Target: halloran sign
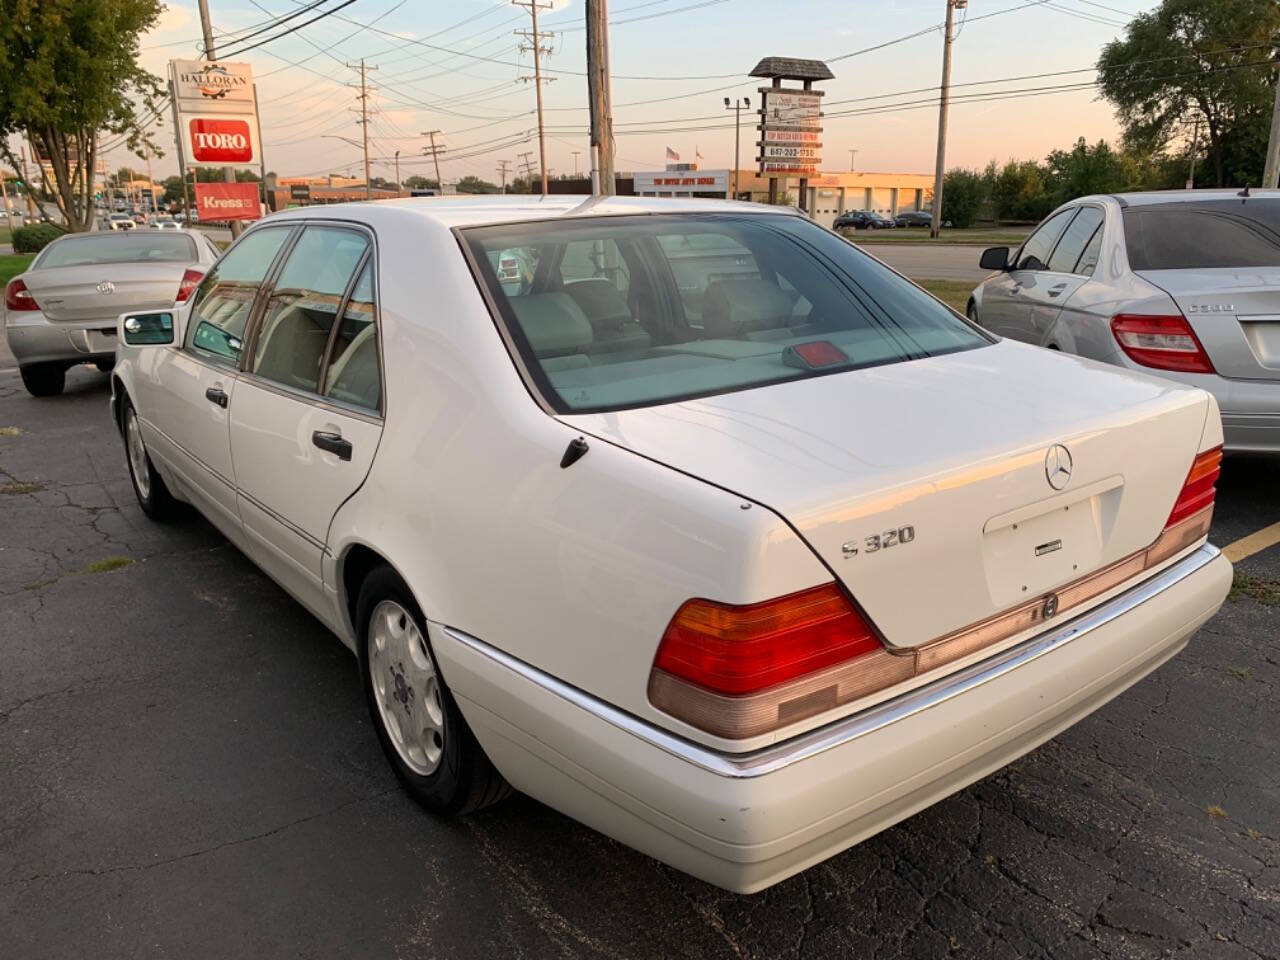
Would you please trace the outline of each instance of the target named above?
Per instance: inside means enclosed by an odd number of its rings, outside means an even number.
[[[261,148],[257,133],[256,102],[251,66],[245,63],[170,60],[169,70],[176,115],[176,131],[183,160],[187,165],[206,164],[241,166],[257,166],[261,161]]]
[[[211,104],[236,105],[236,110],[252,112],[254,100],[254,91],[251,66],[246,63],[195,61],[172,61],[175,84],[175,95],[179,101],[187,101],[201,105],[202,109]]]

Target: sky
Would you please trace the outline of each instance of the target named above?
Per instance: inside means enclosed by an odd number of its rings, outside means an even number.
[[[326,0],[287,24],[298,27],[327,9],[335,12],[278,40],[239,54],[233,52],[281,31],[279,26],[235,44],[233,39],[317,0],[209,0],[220,58],[251,63],[257,84],[266,167],[284,176],[362,173],[358,91],[360,58],[369,65],[372,174],[394,180],[394,152],[400,150],[400,174],[434,176],[422,132],[436,129],[444,181],[472,174],[497,183],[500,160],[519,170],[524,152],[537,168],[538,142],[532,57],[514,31],[530,27],[528,11],[505,0]],[[734,113],[724,108],[723,97],[750,97],[759,108],[758,81],[746,76],[763,56],[785,56],[825,60],[836,77],[825,84],[822,170],[931,173],[937,134],[936,91],[941,71],[944,0],[612,0],[610,54],[618,170],[662,170],[667,147],[707,169],[733,166]],[[953,47],[953,95],[980,99],[952,103],[946,165],[983,167],[989,160],[1038,159],[1078,138],[1115,139],[1119,133],[1111,108],[1092,87],[1023,95],[1033,88],[1092,83],[1092,68],[1104,43],[1123,36],[1123,23],[1154,4],[1138,0],[970,0]],[[547,162],[552,175],[589,168],[583,0],[558,0],[538,17],[552,52],[543,59]],[[163,77],[168,59],[200,58],[200,23],[195,0],[170,0],[155,29],[140,38],[142,66]],[[168,110],[154,136],[168,155],[154,161],[156,179],[177,170]],[[742,111],[742,167],[752,165],[755,114]],[[111,169],[138,161],[122,146],[106,156]]]

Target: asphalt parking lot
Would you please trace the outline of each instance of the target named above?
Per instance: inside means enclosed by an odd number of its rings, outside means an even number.
[[[1250,578],[1182,655],[1090,718],[1009,768],[851,850],[754,898],[731,895],[685,877],[521,796],[464,820],[444,822],[422,813],[399,789],[375,742],[349,652],[201,520],[154,526],[135,505],[120,443],[107,417],[107,377],[82,367],[70,375],[64,397],[38,401],[27,397],[0,340],[0,958],[233,956],[490,957],[1112,957],[1253,958],[1280,955],[1280,547],[1266,548],[1238,565]],[[1229,460],[1221,482],[1213,541],[1223,546],[1280,519],[1280,461]]]

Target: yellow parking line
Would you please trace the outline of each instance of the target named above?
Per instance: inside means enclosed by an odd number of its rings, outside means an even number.
[[[1223,548],[1222,553],[1233,563],[1237,563],[1245,558],[1255,554],[1280,542],[1280,521],[1259,530],[1238,540]]]

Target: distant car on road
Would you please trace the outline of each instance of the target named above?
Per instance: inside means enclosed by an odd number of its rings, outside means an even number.
[[[202,235],[149,231],[122,233],[85,233],[62,236],[44,248],[25,272],[10,280],[4,291],[4,329],[11,352],[17,360],[24,385],[33,396],[54,396],[62,391],[68,367],[91,361],[101,370],[109,370],[114,362],[117,318],[123,311],[170,307],[186,299],[220,252]]]
[[[288,209],[252,227],[230,246],[185,305],[121,317],[111,403],[139,507],[156,520],[188,501],[354,651],[373,729],[399,780],[424,807],[444,816],[472,811],[518,789],[698,878],[746,894],[777,883],[1006,765],[1084,717],[1175,655],[1230,591],[1231,563],[1207,541],[1220,458],[1221,426],[1210,394],[991,337],[862,251],[794,210],[713,200],[499,196]]]
[[[135,229],[137,225],[129,215],[124,213],[113,213],[108,217],[104,223],[105,229],[115,231],[126,231]]]
[[[901,227],[930,227],[932,224],[932,214],[930,211],[918,210],[913,211],[905,211],[898,214],[894,219],[896,226]]]
[[[1056,210],[1031,233],[1016,253],[999,246],[983,252],[980,265],[997,272],[972,291],[967,315],[993,333],[1195,385],[1214,393],[1221,409],[1227,450],[1280,452],[1280,191],[1160,191],[1154,193],[1082,197]]]
[[[833,229],[837,230],[846,229],[886,229],[895,227],[895,222],[873,211],[851,210],[838,215],[833,224]]]
[[[182,224],[172,217],[162,215],[154,218],[149,226],[155,229],[176,230],[182,228]]]

